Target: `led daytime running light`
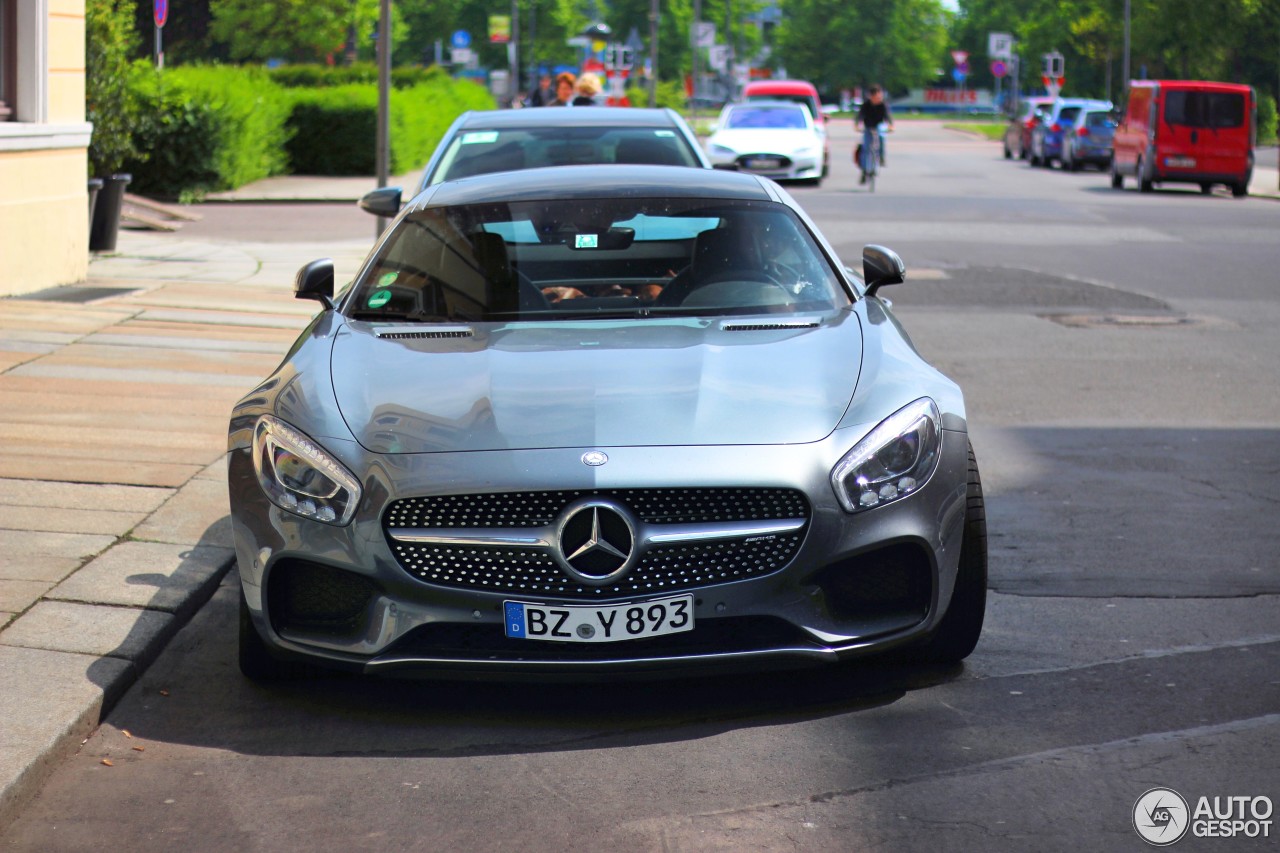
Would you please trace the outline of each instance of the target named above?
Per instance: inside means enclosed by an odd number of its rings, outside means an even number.
[[[269,498],[281,508],[304,517],[340,526],[348,523],[353,516],[362,492],[359,483],[351,473],[308,437],[277,418],[265,414],[259,419],[254,436],[254,465],[260,484]],[[299,478],[280,472],[283,455],[292,456],[296,466],[309,467],[327,481],[330,488],[308,488],[301,485]],[[290,484],[290,478],[299,484]]]

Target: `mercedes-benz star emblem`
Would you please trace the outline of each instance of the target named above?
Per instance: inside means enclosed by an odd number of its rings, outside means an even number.
[[[595,586],[601,586],[615,581],[631,567],[635,558],[636,535],[634,522],[624,508],[606,499],[589,498],[570,505],[562,514],[557,530],[555,558],[567,574],[580,582]]]
[[[581,458],[584,464],[593,467],[601,466],[608,462],[608,456],[604,452],[596,450],[585,452]]]

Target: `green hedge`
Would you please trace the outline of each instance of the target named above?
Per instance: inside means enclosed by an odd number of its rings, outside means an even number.
[[[684,110],[687,98],[683,84],[678,81],[667,81],[659,80],[656,89],[656,107]],[[626,94],[633,106],[638,107],[648,107],[648,86],[631,86],[626,88]]]
[[[293,171],[300,174],[323,175],[369,175],[375,172],[375,151],[377,88],[370,84],[351,84],[324,88],[291,90],[295,104],[288,124],[293,135],[287,149]],[[435,79],[391,92],[390,118],[390,172],[400,174],[422,166],[430,156],[447,128],[461,112],[471,109],[494,109],[494,102],[487,90],[469,81],[455,81],[442,74]]]
[[[262,69],[249,67],[189,66],[157,72],[143,61],[134,66],[132,88],[141,101],[141,117],[133,132],[136,144],[147,155],[145,161],[125,164],[134,176],[131,191],[168,197],[184,197],[208,191],[233,188],[259,179],[288,172],[286,121],[292,104],[286,91],[272,82]]]
[[[377,84],[378,73],[376,64],[367,62],[344,66],[331,66],[308,64],[278,66],[269,70],[270,78],[279,85],[290,88],[310,88],[344,86],[354,84]],[[451,83],[451,77],[440,67],[403,66],[392,69],[391,76],[393,88],[407,88],[422,83]]]
[[[1277,107],[1275,99],[1265,92],[1257,92],[1257,137],[1259,144],[1270,144],[1277,141]]]

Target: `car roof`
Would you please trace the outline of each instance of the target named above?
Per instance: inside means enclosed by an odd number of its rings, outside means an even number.
[[[763,107],[766,108],[783,108],[808,112],[804,105],[798,102],[785,100],[755,100],[748,102],[743,101],[735,102],[726,105],[728,109],[741,108],[746,108],[755,109]]]
[[[768,182],[755,176],[729,171],[670,166],[626,165],[609,164],[541,167],[516,171],[486,174],[437,184],[424,190],[408,207],[415,208],[498,202],[630,196],[636,198],[667,197],[696,197],[766,201],[780,201],[780,196],[770,190]]]
[[[594,107],[551,108],[551,107],[485,111],[474,111],[464,114],[459,125],[459,130],[496,130],[546,126],[587,126],[676,127],[676,123],[667,109],[649,108]]]
[[[781,80],[764,80],[749,82],[744,88],[743,93],[744,97],[758,91],[765,94],[770,93],[805,94],[817,95],[817,89],[813,84],[807,81],[799,80],[783,79]]]

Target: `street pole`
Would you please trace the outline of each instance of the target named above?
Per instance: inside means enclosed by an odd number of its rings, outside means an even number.
[[[519,13],[518,0],[512,0],[511,9],[512,22],[510,58],[512,88],[509,104],[522,92],[519,61]]]
[[[698,80],[699,62],[697,41],[699,24],[701,20],[701,0],[694,0],[694,18],[690,33],[691,47],[691,89],[692,115],[696,123],[698,116]]]
[[[382,188],[388,185],[389,159],[389,107],[391,60],[391,0],[381,0],[377,54],[379,71],[378,82],[378,105],[376,135],[376,157],[377,187]],[[385,225],[383,217],[376,217],[375,236],[380,238]]]
[[[651,0],[650,4],[649,19],[650,41],[650,74],[648,82],[649,107],[656,107],[658,66],[658,33],[659,11],[659,0]]]
[[[1131,0],[1125,0],[1124,9],[1123,42],[1122,83],[1122,92],[1127,94],[1130,77],[1130,31],[1131,9]]]

